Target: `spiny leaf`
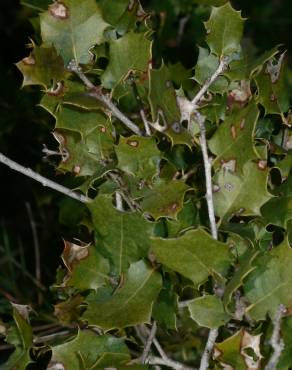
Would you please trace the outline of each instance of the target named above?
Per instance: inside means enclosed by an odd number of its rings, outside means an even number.
[[[88,330],[80,330],[75,338],[66,343],[55,346],[52,347],[52,357],[47,370],[62,369],[78,370],[82,369],[96,369],[111,366],[117,366],[125,364],[130,358],[128,350],[123,340],[109,335],[98,335],[92,331]]]
[[[209,141],[209,149],[217,156],[213,163],[213,164],[216,169],[224,166],[224,165],[232,162],[233,171],[242,174],[244,164],[249,161],[258,158],[259,156],[255,149],[254,140],[254,132],[256,123],[259,115],[259,111],[254,101],[252,101],[247,107],[233,113],[225,119],[213,136]]]
[[[192,319],[198,323],[198,325],[212,329],[217,328],[225,324],[230,320],[230,316],[225,312],[223,304],[220,298],[213,295],[207,295],[200,297],[193,300],[188,303],[188,308],[190,312]]]
[[[106,298],[100,293],[92,294],[88,299],[88,307],[83,317],[91,325],[95,325],[105,330],[117,328],[122,328],[139,324],[145,323],[150,321],[152,308],[153,303],[157,297],[161,288],[161,276],[153,268],[149,268],[142,260],[131,265],[127,273],[121,286],[111,295]]]
[[[53,47],[40,47],[33,45],[33,49],[28,57],[26,57],[17,63],[16,65],[23,75],[23,81],[22,86],[33,85],[39,85],[43,86],[48,89],[52,84],[56,83],[62,79],[64,75],[64,67],[62,58],[58,55]]]
[[[175,180],[171,182],[167,182],[160,180],[155,182],[151,189],[145,190],[144,194],[144,198],[141,204],[142,209],[149,214],[156,220],[162,217],[167,217],[176,218],[176,216],[183,206],[183,203],[185,192],[191,189],[181,180]]]
[[[287,180],[278,187],[274,193],[277,196],[271,199],[262,207],[261,211],[264,218],[265,222],[285,228],[287,228],[288,221],[292,218],[292,175],[290,175]]]
[[[150,237],[154,226],[136,213],[133,214],[119,211],[113,207],[111,196],[105,195],[99,195],[88,205],[92,215],[93,224],[96,234],[96,243],[102,254],[109,258],[114,272],[120,274],[128,269],[129,264],[142,258],[147,256],[150,245]]]
[[[233,215],[240,215],[247,216],[260,215],[260,207],[272,197],[267,191],[267,181],[268,173],[267,169],[261,168],[266,166],[266,162],[259,161],[258,163],[248,162],[243,166],[243,176],[239,176],[234,174],[227,169],[223,168],[215,175],[214,182],[218,188],[214,195],[214,202],[216,215],[227,220]]]
[[[149,63],[151,59],[151,41],[149,41],[143,33],[139,33],[129,32],[124,36],[116,40],[111,40],[110,44],[109,59],[109,63],[104,73],[102,74],[101,79],[103,87],[110,89],[115,88],[130,72],[135,71],[142,73],[147,73]]]
[[[269,60],[262,70],[260,74],[255,78],[257,84],[258,90],[258,101],[265,109],[266,114],[282,114],[288,111],[289,107],[289,98],[285,74],[285,64],[284,59],[285,53],[282,53],[278,59],[278,60],[274,58]]]
[[[255,320],[264,320],[268,313],[272,319],[273,318],[278,308],[279,304],[283,304],[290,308],[292,300],[292,273],[291,269],[292,257],[292,251],[288,244],[287,240],[284,240],[281,245],[275,248],[270,252],[268,254],[259,256],[254,262],[253,265],[257,268],[250,274],[249,274],[244,284],[245,293],[250,303],[245,312]]]
[[[206,41],[210,48],[211,52],[219,56],[228,56],[240,51],[241,47],[240,46],[243,30],[244,19],[241,17],[241,13],[233,9],[229,2],[228,3],[218,8],[214,7],[212,9],[211,15],[209,19],[205,24],[205,26],[207,33]]]
[[[160,152],[157,147],[155,138],[151,137],[144,137],[133,136],[125,138],[121,136],[119,144],[115,148],[116,153],[118,158],[118,168],[130,174],[139,178],[147,181],[151,181],[154,176],[158,174],[160,159],[161,161],[161,156]]]
[[[152,249],[158,261],[167,267],[190,279],[197,286],[201,284],[207,279],[209,275],[218,276],[224,276],[228,270],[231,259],[227,245],[213,239],[207,232],[202,229],[187,231],[184,235],[177,238],[170,239],[152,238]]]
[[[64,0],[61,2],[55,2],[49,6],[48,10],[40,15],[42,40],[47,45],[54,45],[57,51],[62,56],[66,67],[71,60],[75,60],[77,64],[86,64],[90,62],[92,58],[89,52],[90,48],[97,44],[101,44],[104,40],[103,32],[109,25],[101,18],[101,13],[94,0],[84,0],[81,2],[78,0]]]
[[[158,297],[158,298],[153,307],[153,311],[152,315],[155,320],[161,325],[167,329],[177,330],[177,320],[176,315],[178,296],[172,291],[170,287],[165,288],[167,289],[162,289]]]
[[[152,119],[154,122],[159,120],[161,126],[167,127],[164,132],[170,139],[173,145],[178,144],[185,144],[191,147],[192,143],[190,134],[181,124],[181,115],[176,97],[176,93],[171,80],[171,75],[168,67],[164,64],[162,64],[161,68],[157,70],[152,68],[149,72],[149,95],[148,97],[151,110]]]
[[[65,246],[62,258],[68,270],[68,273],[64,280],[63,285],[81,290],[93,289],[97,289],[105,284],[109,280],[108,274],[110,269],[109,262],[99,254],[97,248],[93,246],[80,246],[69,242],[65,242]]]
[[[30,308],[25,305],[20,305],[12,303],[13,311],[13,316],[16,326],[15,328],[11,327],[8,331],[8,334],[6,340],[9,343],[15,346],[15,350],[10,356],[8,360],[1,366],[1,370],[9,370],[13,369],[18,370],[25,370],[29,364],[33,362],[30,356],[30,351],[33,346],[33,337],[32,328],[29,322],[29,316]]]

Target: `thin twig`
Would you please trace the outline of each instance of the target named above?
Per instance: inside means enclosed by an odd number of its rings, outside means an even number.
[[[210,224],[212,237],[216,240],[218,239],[218,234],[215,216],[214,206],[213,199],[212,176],[212,167],[210,159],[208,155],[208,150],[206,136],[205,119],[199,112],[195,112],[198,123],[200,128],[200,140],[203,157],[205,174],[206,190],[206,196],[208,211],[209,220]]]
[[[151,328],[150,332],[141,357],[141,363],[144,364],[145,364],[150,352],[152,343],[155,338],[156,333],[157,329],[157,325],[156,321],[154,321]]]
[[[221,59],[217,69],[216,70],[211,77],[206,80],[204,84],[196,95],[191,102],[193,106],[194,111],[195,110],[198,104],[210,87],[220,75],[224,72],[227,67],[228,63],[226,58],[225,57],[221,58]]]
[[[218,330],[217,328],[215,329],[211,329],[209,332],[208,338],[203,354],[201,359],[200,366],[199,370],[207,370],[209,367],[210,356],[211,356],[216,340],[218,336]]]
[[[40,337],[36,337],[33,341],[34,344],[39,344],[45,342],[52,341],[58,338],[72,335],[72,331],[68,330],[64,330],[66,331],[63,331],[55,333]]]
[[[147,119],[144,109],[141,109],[140,111],[140,115],[142,119],[145,129],[145,131],[147,136],[151,136],[151,132],[150,125]]]
[[[100,88],[96,87],[87,77],[82,71],[81,67],[77,66],[73,59],[69,64],[68,69],[76,73],[90,92],[90,96],[94,97],[96,99],[101,102],[111,111],[112,115],[124,123],[124,125],[132,131],[137,135],[142,136],[143,134],[137,125],[128,118],[125,114],[121,112],[118,108],[107,95],[103,94]]]
[[[284,349],[284,342],[282,338],[280,336],[281,326],[281,322],[282,318],[286,311],[285,305],[280,304],[274,318],[273,324],[274,326],[272,335],[271,340],[270,342],[273,349],[273,353],[268,363],[265,368],[265,370],[275,370],[277,367],[281,354]]]
[[[47,187],[66,195],[70,197],[83,203],[87,203],[91,201],[91,199],[81,194],[77,193],[72,190],[67,188],[62,185],[58,184],[55,182],[46,178],[30,169],[25,167],[10,159],[1,153],[0,154],[0,163],[2,163],[14,170],[26,176],[31,178],[40,183],[45,187]]]
[[[41,286],[41,264],[40,249],[40,245],[38,237],[37,228],[36,223],[34,219],[33,214],[30,203],[26,201],[26,206],[29,219],[33,238],[34,251],[35,257],[35,275],[36,279],[39,283]],[[40,305],[42,301],[42,295],[39,289],[37,293],[38,297],[38,304]]]
[[[172,360],[168,358],[163,358],[155,356],[150,355],[148,359],[148,363],[151,365],[161,365],[166,366],[172,369],[177,370],[195,370],[197,369],[188,366],[176,361]]]

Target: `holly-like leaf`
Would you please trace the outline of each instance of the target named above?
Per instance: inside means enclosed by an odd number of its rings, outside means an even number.
[[[207,81],[210,76],[214,74],[219,65],[219,58],[209,52],[207,49],[200,47],[199,50],[199,54],[197,63],[195,71],[195,79],[201,86]],[[222,93],[226,91],[229,85],[229,81],[223,76],[219,76],[215,82],[210,86],[209,90],[214,93]]]
[[[289,107],[289,97],[288,90],[286,85],[285,68],[285,60],[284,62],[285,53],[282,53],[278,59],[274,58],[270,59],[266,64],[259,75],[255,79],[257,84],[258,90],[258,102],[264,107],[266,114],[282,114],[288,111]]]
[[[268,223],[282,227],[287,229],[288,220],[292,219],[292,175],[290,175],[286,181],[278,187],[274,193],[277,196],[271,199],[262,207],[261,211],[266,223]]]
[[[124,78],[128,76],[130,72],[135,71],[142,73],[147,73],[151,56],[151,41],[149,41],[143,33],[139,33],[129,32],[124,36],[116,40],[111,40],[110,44],[109,59],[109,63],[104,73],[102,74],[101,79],[103,87],[110,89],[115,88]]]
[[[183,181],[179,180],[175,180],[171,182],[167,182],[162,180],[158,180],[150,189],[145,190],[143,200],[141,204],[142,210],[148,213],[156,220],[162,217],[176,218],[178,212],[182,209],[183,205],[184,196],[186,192],[191,189]]]
[[[69,242],[65,242],[65,246],[62,258],[68,270],[68,273],[64,280],[63,284],[64,286],[73,287],[80,290],[97,289],[105,284],[109,278],[107,276],[110,269],[109,262],[99,254],[97,248],[93,246],[80,246]]]
[[[226,3],[229,0],[194,0],[195,3],[202,5],[217,6],[215,7],[220,6]]]
[[[214,195],[215,214],[221,218],[227,219],[236,214],[246,216],[261,215],[260,210],[261,206],[269,200],[272,196],[267,191],[267,183],[268,173],[267,169],[261,167],[266,167],[266,161],[262,166],[262,161],[257,162],[259,163],[247,162],[243,167],[243,176],[236,175],[227,169],[223,168],[215,175],[214,182],[217,190]]]
[[[170,139],[173,145],[178,144],[185,144],[191,146],[192,142],[190,133],[181,125],[181,113],[177,102],[175,89],[171,80],[171,73],[166,65],[162,64],[161,68],[157,70],[152,68],[149,72],[149,94],[148,98],[151,109],[152,121],[155,122],[159,120],[161,126],[165,128],[164,132]]]
[[[153,318],[161,325],[167,329],[177,330],[177,324],[176,315],[178,296],[167,286],[166,289],[162,289],[158,297],[158,298],[153,307]]]
[[[256,249],[250,249],[245,252],[246,253],[242,256],[240,265],[235,267],[235,272],[230,280],[227,284],[224,291],[223,302],[225,308],[228,313],[231,313],[229,305],[230,305],[232,298],[232,294],[243,284],[243,280],[256,268],[252,264],[252,263],[259,253]]]
[[[118,159],[118,168],[130,174],[139,178],[147,181],[151,181],[154,176],[158,174],[161,157],[160,151],[158,150],[155,138],[151,137],[144,137],[133,136],[125,138],[121,136],[119,144],[115,147],[115,151]]]
[[[124,278],[122,285],[111,295],[106,297],[100,293],[92,294],[88,299],[88,307],[83,317],[91,325],[95,325],[105,330],[110,330],[116,328],[122,328],[150,322],[152,306],[158,295],[161,288],[162,282],[160,274],[153,269],[149,267],[141,260],[131,265]]]
[[[166,220],[167,224],[168,237],[171,238],[177,237],[179,234],[187,229],[194,228],[195,226],[199,227],[199,219],[198,210],[195,205],[193,201],[189,201],[184,204],[184,205],[182,210],[178,213],[177,218],[176,220],[170,219]]]
[[[55,346],[52,347],[52,357],[47,369],[49,370],[60,369],[68,369],[72,370],[87,369],[95,369],[113,366],[117,366],[126,364],[129,361],[130,357],[128,349],[123,340],[109,335],[98,335],[92,331],[88,330],[80,330],[75,338],[66,343]]]
[[[207,232],[202,229],[198,229],[196,230],[191,230],[178,238],[169,239],[157,238],[152,238],[152,249],[158,262],[188,278],[197,286],[201,284],[211,275],[220,277],[225,275],[230,265],[231,259],[228,246],[224,243],[214,240]]]
[[[292,317],[290,316],[288,317],[287,317],[282,320],[281,331],[281,335],[284,341],[284,348],[281,354],[277,367],[278,370],[288,370],[291,368],[292,362],[292,345],[291,341],[292,327]]]
[[[16,347],[14,351],[6,362],[1,366],[0,365],[1,370],[9,370],[13,369],[18,370],[25,370],[29,364],[33,362],[30,356],[30,351],[33,346],[33,335],[32,328],[29,322],[29,316],[30,308],[25,305],[20,305],[12,303],[13,311],[13,316],[16,327],[11,327],[8,331],[6,341]]]
[[[255,149],[254,140],[254,134],[255,126],[257,122],[259,114],[259,110],[253,100],[247,107],[233,113],[225,119],[213,136],[209,141],[209,149],[217,156],[213,163],[215,169],[219,168],[227,163],[232,163],[232,171],[242,174],[244,164],[249,161],[258,158],[259,156]]]
[[[75,60],[77,64],[87,64],[93,59],[89,51],[95,44],[101,44],[104,40],[104,31],[109,26],[103,19],[95,0],[84,0],[81,2],[78,0],[64,0],[61,2],[55,2],[49,6],[48,10],[40,15],[41,34],[43,42],[47,45],[54,45],[57,51],[62,57],[66,66],[71,60]]]
[[[216,54],[218,56],[229,56],[241,50],[240,44],[242,36],[243,30],[244,20],[241,16],[240,12],[233,9],[229,2],[222,6],[217,8],[213,7],[209,20],[205,22],[205,26],[207,34],[206,41],[212,53]]]
[[[120,274],[128,269],[129,264],[142,258],[147,256],[150,245],[150,238],[154,225],[147,221],[137,213],[132,214],[119,211],[113,207],[111,196],[105,195],[100,195],[93,200],[88,206],[91,212],[93,224],[96,234],[96,242],[97,246],[103,255],[109,258],[114,272]]]
[[[198,323],[198,325],[212,329],[217,328],[225,324],[229,321],[231,317],[226,313],[221,299],[213,295],[206,295],[201,297],[200,297],[193,300],[188,303],[188,308],[190,312],[191,318]]]
[[[292,257],[292,251],[288,244],[288,240],[284,240],[281,245],[275,248],[270,252],[268,254],[259,256],[254,262],[253,265],[257,268],[250,274],[249,274],[244,284],[245,293],[250,303],[245,312],[255,320],[264,320],[267,313],[273,319],[280,304],[283,304],[290,308],[292,300],[292,273],[291,269]]]
[[[232,336],[226,339],[220,343],[216,343],[215,350],[215,357],[217,361],[227,369],[227,368],[239,370],[254,369],[260,369],[261,361],[262,357],[260,350],[260,344],[261,334],[254,336],[243,330],[240,330]]]
[[[62,58],[58,55],[53,47],[39,47],[34,45],[30,55],[19,61],[16,65],[23,75],[23,81],[22,86],[33,85],[39,85],[43,86],[48,89],[52,84],[56,83],[61,80],[64,75],[64,67]]]

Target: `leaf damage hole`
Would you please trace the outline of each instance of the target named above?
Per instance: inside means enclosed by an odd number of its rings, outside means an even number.
[[[225,182],[224,187],[227,191],[232,191],[234,187],[231,183],[226,183]]]
[[[258,169],[261,170],[265,170],[267,167],[267,161],[265,160],[259,160],[257,164]]]
[[[127,144],[132,147],[135,148],[137,148],[139,146],[139,142],[135,140],[127,140]]]
[[[68,18],[69,16],[68,10],[66,6],[61,2],[56,2],[49,6],[49,11],[51,15],[55,18],[63,20]]]

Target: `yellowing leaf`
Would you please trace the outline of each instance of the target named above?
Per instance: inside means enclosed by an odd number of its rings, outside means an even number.
[[[47,45],[54,45],[57,51],[62,56],[66,67],[71,60],[75,60],[77,64],[88,64],[92,59],[89,51],[94,45],[102,43],[104,40],[103,34],[105,29],[109,26],[102,18],[101,13],[94,0],[84,0],[81,2],[78,0],[64,0],[61,2],[55,2],[49,6],[48,10],[40,15],[42,40]]]
[[[158,295],[161,288],[162,282],[161,276],[154,269],[147,266],[142,260],[131,265],[124,278],[123,284],[111,295],[106,297],[100,293],[92,294],[88,299],[88,307],[83,317],[91,325],[95,325],[105,330],[110,330],[116,328],[122,328],[150,322],[152,306]]]

